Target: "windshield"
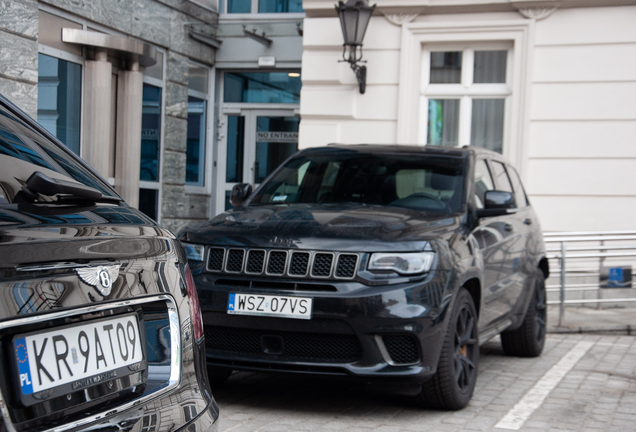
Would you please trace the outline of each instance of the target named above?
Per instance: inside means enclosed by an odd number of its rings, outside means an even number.
[[[357,203],[369,205],[386,205],[440,213],[454,213],[459,211],[463,203],[463,160],[451,157],[416,154],[375,154],[344,150],[337,150],[328,152],[303,155],[294,158],[276,172],[270,180],[264,183],[250,201],[250,205],[260,204],[331,203]]]
[[[115,197],[114,193],[79,162],[28,125],[15,117],[6,110],[0,106],[0,203],[13,203],[23,184],[34,172],[38,171],[53,179],[76,182],[95,188],[105,196]]]

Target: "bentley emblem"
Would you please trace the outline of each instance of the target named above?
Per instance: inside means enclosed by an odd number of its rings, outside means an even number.
[[[111,291],[113,283],[118,278],[120,266],[118,265],[113,265],[111,266],[81,267],[75,269],[75,271],[82,281],[91,286],[97,289],[98,292],[104,297],[108,296]]]

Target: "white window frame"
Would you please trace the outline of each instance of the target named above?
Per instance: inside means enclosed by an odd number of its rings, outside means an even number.
[[[509,159],[518,167],[520,172],[524,171],[524,162],[527,149],[523,144],[528,142],[529,122],[529,99],[531,80],[534,20],[455,22],[447,23],[414,22],[403,25],[402,34],[397,132],[397,142],[403,144],[426,143],[427,121],[422,123],[422,117],[427,115],[422,108],[422,97],[434,96],[437,85],[428,90],[428,76],[430,69],[430,47],[434,47],[437,52],[439,47],[463,46],[467,49],[503,45],[511,50],[507,63],[508,72],[507,81],[510,94],[506,100],[503,153]],[[486,96],[496,89],[489,85],[479,84]],[[471,114],[463,109],[459,116]],[[470,129],[468,129],[468,142],[470,139]],[[463,71],[472,75],[472,67],[470,72]]]
[[[215,68],[207,65],[190,60],[189,63],[197,67],[206,68],[208,71],[207,94],[188,88],[188,96],[192,96],[206,101],[206,121],[204,147],[204,159],[203,166],[204,172],[203,185],[193,185],[185,183],[186,193],[195,194],[212,194],[212,187],[214,155],[214,111],[215,90],[214,85]]]
[[[490,43],[441,45],[437,44],[427,44],[423,46],[421,71],[422,81],[422,94],[420,98],[420,125],[427,125],[419,128],[418,144],[423,145],[427,144],[428,132],[428,105],[430,99],[455,99],[460,101],[458,140],[458,146],[471,145],[472,105],[472,99],[505,99],[503,142],[508,142],[507,136],[512,94],[512,90],[509,84],[512,76],[513,51],[510,43],[503,42],[497,43]],[[506,74],[506,79],[504,83],[488,84],[473,83],[474,60],[474,51],[507,51]],[[461,82],[457,84],[430,84],[430,58],[432,52],[462,52]]]
[[[161,88],[161,118],[158,167],[158,182],[139,180],[139,189],[146,189],[157,190],[157,217],[156,222],[160,224],[162,217],[162,209],[161,207],[162,199],[163,170],[164,152],[165,119],[166,111],[166,89],[167,53],[163,48],[155,47],[157,51],[163,54],[162,76],[161,80],[144,75],[143,78],[143,83],[146,84]]]

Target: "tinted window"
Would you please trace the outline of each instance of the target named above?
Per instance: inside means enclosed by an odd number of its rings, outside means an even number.
[[[460,210],[463,199],[463,160],[446,157],[434,157],[418,155],[403,155],[395,154],[379,155],[340,150],[299,156],[291,160],[260,188],[251,201],[251,204],[338,203],[359,203],[367,205],[386,205],[440,213],[453,213]]]
[[[4,197],[3,201],[13,202],[15,196],[21,189],[21,181],[26,181],[33,172],[38,171],[52,178],[75,181],[97,189],[105,196],[114,196],[113,192],[78,161],[23,122],[14,117],[7,111],[0,107],[0,194]]]
[[[503,191],[513,193],[513,189],[503,164],[499,162],[492,161],[491,165],[493,169],[493,172],[497,186],[497,189]]]
[[[485,198],[485,192],[491,190],[495,189],[490,171],[485,161],[486,160],[477,160],[476,162],[474,175],[475,189],[474,203],[477,209],[484,208]]]
[[[507,170],[513,185],[515,193],[517,205],[520,206],[525,206],[529,205],[529,202],[519,176],[516,170],[512,167],[508,165]]]

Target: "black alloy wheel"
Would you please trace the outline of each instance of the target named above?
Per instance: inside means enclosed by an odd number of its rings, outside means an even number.
[[[534,290],[523,321],[519,328],[511,331],[506,331],[501,333],[501,342],[505,353],[509,355],[524,357],[537,357],[542,353],[545,342],[547,323],[547,307],[545,287],[545,276],[541,270],[537,269],[535,276]]]
[[[452,310],[449,329],[445,337],[436,374],[428,381],[424,383],[418,398],[423,405],[431,408],[455,410],[465,407],[469,402],[472,396],[476,382],[478,369],[479,351],[477,321],[477,314],[472,297],[465,288],[460,288]]]

